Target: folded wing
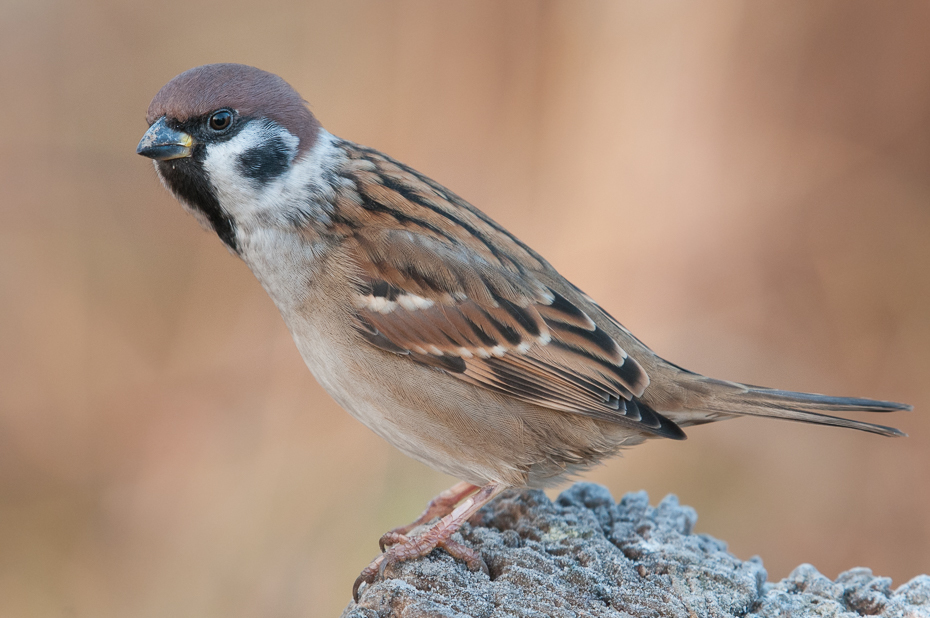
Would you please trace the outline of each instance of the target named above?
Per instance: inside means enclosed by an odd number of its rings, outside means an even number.
[[[442,243],[406,230],[385,230],[380,239],[386,246],[372,246],[370,235],[355,244],[355,259],[363,271],[355,293],[357,328],[369,343],[389,352],[406,356],[413,362],[428,365],[464,381],[545,408],[621,423],[658,435],[680,439],[684,435],[676,425],[636,399],[649,383],[647,373],[584,310],[560,293],[524,273],[517,274],[488,262],[470,263]]]

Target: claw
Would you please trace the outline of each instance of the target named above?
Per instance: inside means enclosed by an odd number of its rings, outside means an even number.
[[[379,567],[377,571],[377,576],[380,580],[384,578],[384,574],[388,567],[392,565],[397,561],[396,557],[392,554],[385,552],[387,553],[382,554],[381,558],[384,558],[380,563]]]
[[[374,561],[365,568],[354,582],[352,592],[354,600],[357,604],[360,598],[359,590],[362,583],[369,584],[369,585],[375,581],[376,576],[380,576],[385,555],[383,554],[377,557]]]
[[[357,577],[353,585],[352,592],[353,599],[356,604],[359,602],[360,598],[359,589],[363,583],[368,584],[372,583],[364,579],[364,575],[359,575],[361,576]]]
[[[406,542],[409,540],[406,535],[395,531],[391,531],[384,534],[379,540],[379,545],[382,552],[385,552],[387,546],[391,546],[401,544]]]

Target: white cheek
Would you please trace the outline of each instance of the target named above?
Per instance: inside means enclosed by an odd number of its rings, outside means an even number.
[[[240,159],[243,154],[273,138],[281,138],[291,151],[292,157],[296,154],[300,139],[281,127],[265,123],[253,123],[246,127],[238,134],[228,141],[208,146],[203,166],[214,188],[221,207],[237,221],[246,221],[262,213],[272,210],[285,198],[287,173],[281,175],[267,184],[263,185],[243,174],[240,168]]]
[[[295,214],[328,223],[338,181],[333,172],[345,163],[345,153],[336,145],[337,139],[321,128],[313,146],[290,164],[284,173],[264,184],[250,179],[238,168],[241,154],[273,137],[282,137],[296,155],[299,139],[276,125],[266,125],[262,128],[247,127],[231,141],[210,146],[204,162],[204,168],[213,186],[221,206],[236,222],[239,235],[248,234],[265,227],[293,227]]]

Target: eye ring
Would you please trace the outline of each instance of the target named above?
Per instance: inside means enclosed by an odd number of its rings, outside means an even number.
[[[208,125],[210,129],[216,132],[221,132],[227,129],[232,125],[233,119],[233,113],[227,109],[216,110],[209,118]]]

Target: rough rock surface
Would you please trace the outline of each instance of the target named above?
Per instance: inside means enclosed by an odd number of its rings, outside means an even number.
[[[566,491],[553,503],[540,491],[513,491],[502,495],[482,511],[480,525],[465,525],[459,538],[482,553],[491,573],[471,572],[443,551],[435,551],[426,558],[397,565],[386,574],[385,579],[363,589],[360,604],[350,603],[342,618],[539,617],[697,617],[736,616],[749,618],[810,616],[844,618],[866,615],[902,618],[930,618],[930,576],[922,575],[892,591],[889,578],[874,577],[869,569],[857,568],[840,575],[834,583],[810,565],[802,565],[779,583],[766,583],[766,572],[758,558],[743,562],[727,552],[725,543],[705,535],[691,533],[697,517],[693,509],[679,505],[676,497],[670,496],[652,508],[645,492],[627,494],[617,505],[605,487],[580,482]]]

